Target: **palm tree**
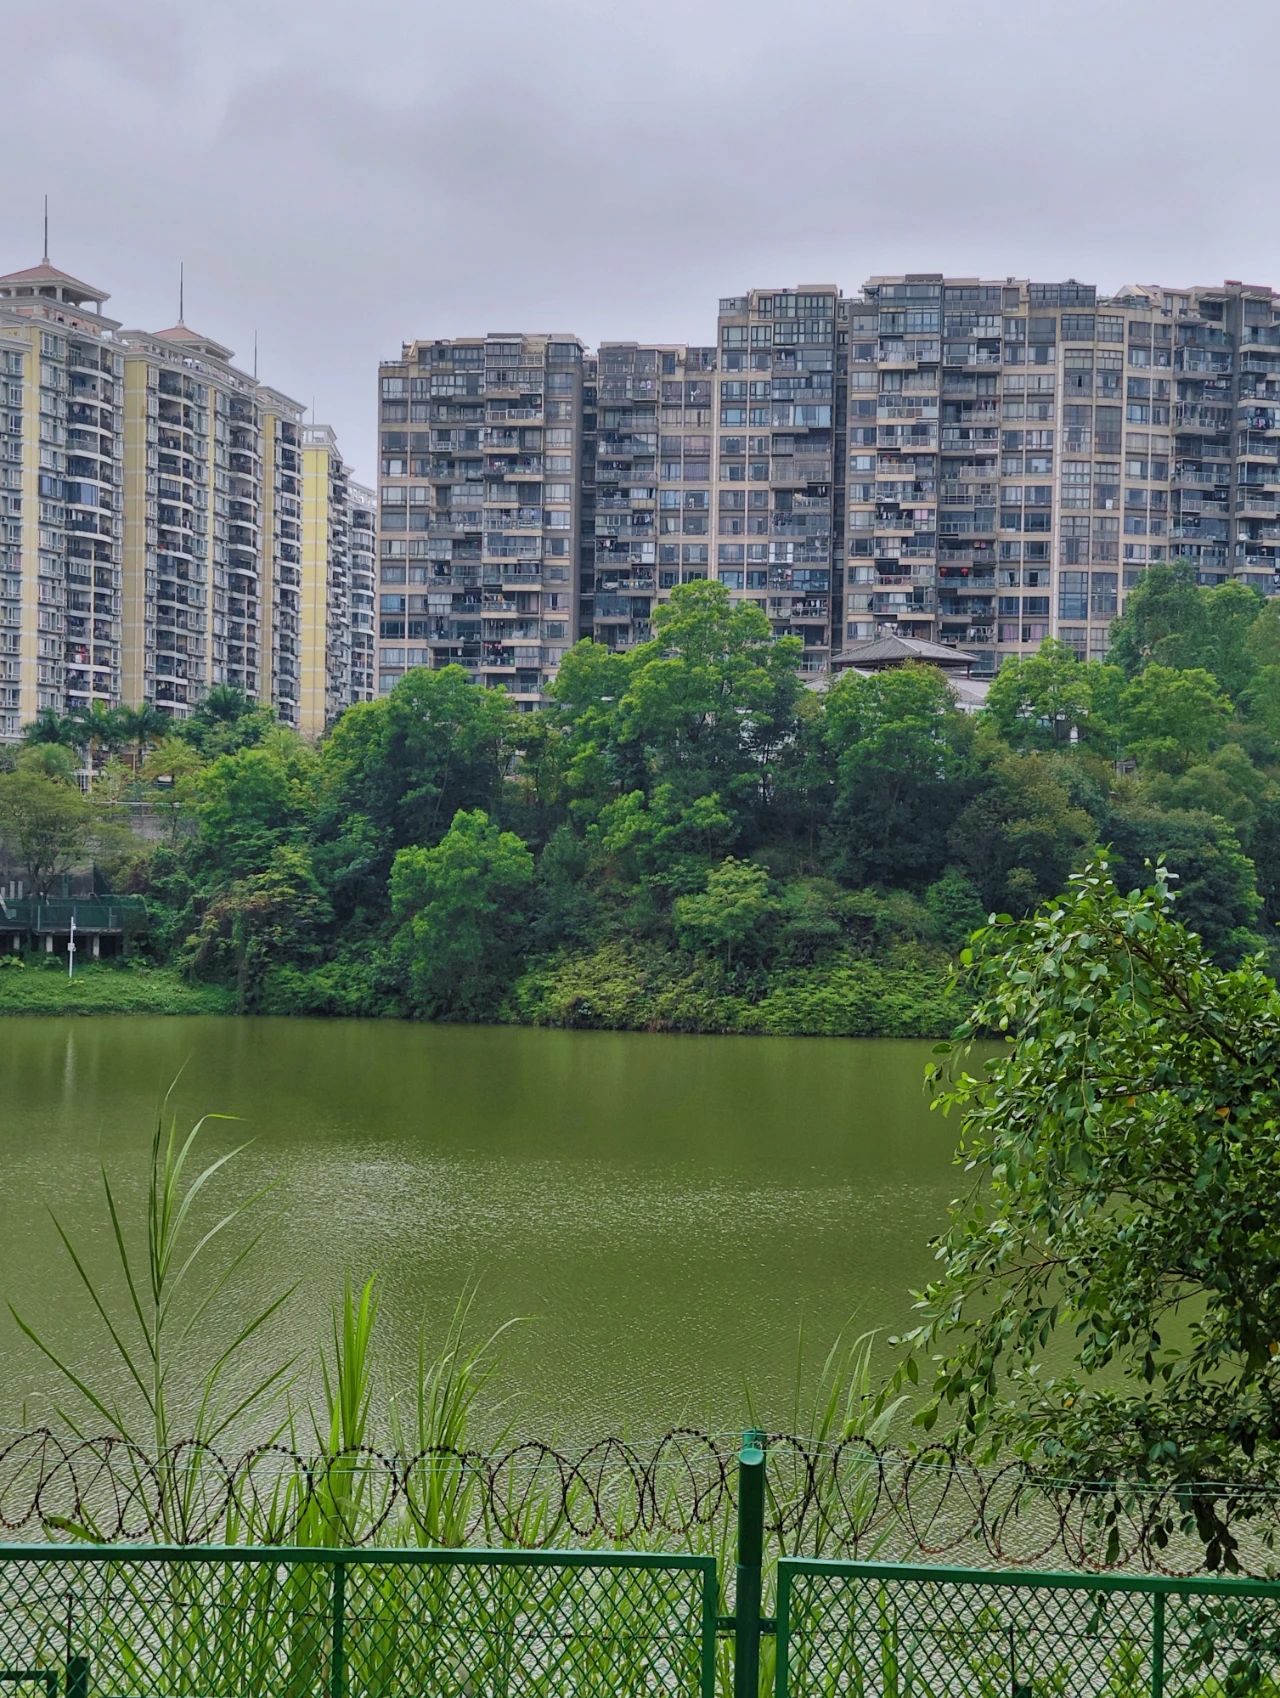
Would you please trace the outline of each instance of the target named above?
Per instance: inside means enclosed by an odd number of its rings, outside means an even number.
[[[31,745],[55,745],[76,751],[82,747],[85,739],[81,726],[74,716],[62,716],[50,708],[40,709],[35,719],[24,727],[22,735],[24,743]]]
[[[123,741],[133,744],[133,766],[136,773],[141,770],[148,749],[172,732],[173,720],[153,704],[143,702],[135,707],[122,707],[117,712]]]
[[[236,686],[221,684],[210,688],[195,708],[195,716],[208,723],[231,724],[255,710],[257,705],[253,698]]]
[[[110,708],[100,700],[95,700],[85,709],[78,710],[74,717],[82,744],[88,747],[90,768],[96,771],[102,763],[103,757],[121,746],[127,735],[122,724],[119,710]]]

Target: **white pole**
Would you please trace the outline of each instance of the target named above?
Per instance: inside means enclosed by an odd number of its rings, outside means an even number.
[[[75,934],[77,928],[73,909],[70,922],[70,933],[68,955],[68,978],[72,980],[74,973],[74,959],[76,951]]]

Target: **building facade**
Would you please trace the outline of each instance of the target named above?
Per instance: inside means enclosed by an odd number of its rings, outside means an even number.
[[[833,597],[840,560],[839,539],[842,517],[836,489],[842,439],[837,430],[838,291],[833,284],[782,290],[759,290],[721,300],[718,323],[715,575],[765,611],[776,635],[794,635],[803,643],[801,670],[812,675],[828,670],[833,644]]]
[[[115,322],[103,314],[107,293],[54,268],[46,258],[38,266],[0,278],[0,739],[11,740],[42,710],[69,713],[119,701],[122,684],[122,531],[123,451],[120,401],[125,368]]]
[[[211,686],[225,683],[272,704],[286,723],[297,724],[297,594],[299,505],[297,451],[300,407],[231,366],[231,351],[181,323],[163,332],[124,331],[124,588],[125,662],[121,700],[153,703],[177,718],[185,717]]]
[[[374,700],[376,689],[377,502],[375,491],[353,480],[349,482],[350,602],[350,678],[348,694],[352,704]]]
[[[42,709],[72,715],[92,707],[149,702],[182,719],[214,685],[231,685],[272,706],[284,722],[300,728],[304,712],[302,406],[234,366],[231,350],[181,322],[163,331],[126,330],[103,312],[107,294],[44,261],[38,266],[0,278],[0,740],[15,740]],[[320,673],[333,676],[321,722],[372,686],[372,601],[370,524],[365,521],[362,563],[363,665],[354,671],[344,467],[341,512],[326,573],[340,588],[324,628]]]
[[[595,365],[596,387],[594,461],[584,436],[584,463],[595,468],[589,479],[594,499],[580,607],[580,629],[610,648],[628,648],[652,636],[652,610],[680,582],[711,574],[715,348],[602,343]]]
[[[351,700],[351,510],[349,470],[339,452],[335,432],[326,425],[307,425],[302,432],[303,487],[301,648],[302,652],[300,728],[304,735],[317,736],[327,729]]]
[[[990,282],[918,276],[873,279],[844,308],[848,339],[844,639],[910,635],[972,650],[983,672],[1055,635],[1083,657],[1102,658],[1125,595],[1152,562],[1188,558],[1205,585],[1235,578],[1275,594],[1280,555],[1276,499],[1280,486],[1280,300],[1272,290],[1236,283],[1189,291],[1129,285],[1110,298],[1081,283]]]
[[[710,575],[765,612],[775,633],[799,636],[805,673],[821,678],[845,644],[898,635],[972,652],[978,676],[1056,636],[1087,658],[1102,658],[1126,593],[1152,562],[1188,558],[1206,585],[1236,578],[1272,595],[1280,584],[1280,296],[1240,282],[1189,290],[1130,284],[1105,297],[1091,284],[910,274],[874,277],[850,295],[827,283],[722,298],[714,347],[604,342],[593,356],[569,339],[582,380],[563,384],[555,423],[527,409],[536,392],[489,391],[489,373],[536,362],[553,338],[507,337],[411,344],[381,369],[379,690],[389,688],[408,666],[459,662],[484,683],[517,682],[526,705],[539,699],[566,640],[585,635],[619,649],[648,639],[654,606],[679,582]],[[568,638],[562,578],[505,612],[494,601],[521,593],[497,572],[501,538],[526,569],[576,561]],[[492,664],[511,651],[525,655],[519,666]],[[562,480],[578,467],[567,500]]]
[[[410,667],[459,664],[481,684],[503,685],[523,708],[537,706],[580,625],[579,592],[582,556],[584,349],[576,337],[496,334],[481,338],[413,342],[379,368],[379,691],[388,690]]]

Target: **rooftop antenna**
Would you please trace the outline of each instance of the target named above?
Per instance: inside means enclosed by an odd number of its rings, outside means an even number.
[[[46,192],[43,202],[43,248],[42,263],[49,264],[49,230],[48,197]]]
[[[185,323],[184,313],[185,295],[185,263],[180,261],[179,306],[178,323],[181,325]]]
[[[258,380],[258,332],[255,326],[253,341],[253,378],[256,383]]]

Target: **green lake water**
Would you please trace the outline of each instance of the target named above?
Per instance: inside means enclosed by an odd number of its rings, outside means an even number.
[[[463,1285],[477,1279],[476,1329],[528,1316],[505,1340],[493,1392],[522,1433],[586,1440],[612,1430],[647,1437],[684,1421],[729,1430],[744,1422],[749,1393],[765,1425],[789,1424],[800,1332],[813,1367],[843,1327],[896,1329],[909,1319],[909,1289],[930,1275],[929,1243],[962,1181],[951,1161],[954,1126],[927,1109],[921,1083],[930,1046],[913,1042],[674,1037],[362,1022],[124,1017],[0,1020],[0,1300],[21,1309],[76,1364],[120,1384],[48,1218],[52,1207],[98,1269],[109,1254],[98,1167],[106,1163],[136,1221],[157,1100],[181,1069],[175,1102],[184,1121],[209,1111],[239,1116],[243,1124],[209,1128],[211,1150],[253,1139],[222,1196],[276,1183],[252,1286],[263,1295],[298,1281],[288,1320],[258,1347],[262,1363],[289,1347],[314,1356],[344,1274],[382,1276],[385,1373],[392,1389],[409,1384],[420,1315],[438,1335]],[[0,1308],[0,1427],[50,1418],[54,1375]]]

